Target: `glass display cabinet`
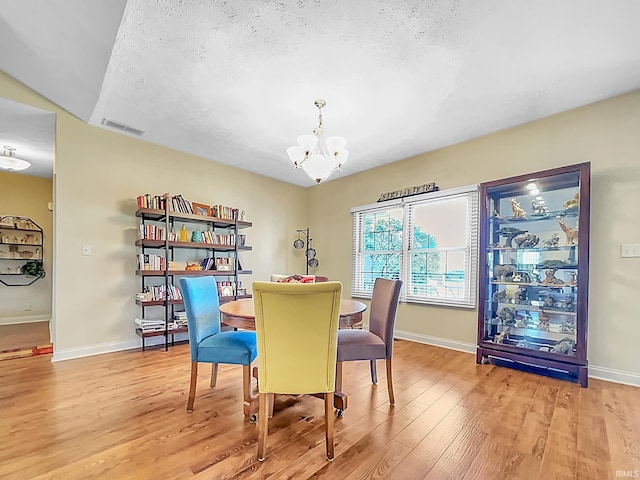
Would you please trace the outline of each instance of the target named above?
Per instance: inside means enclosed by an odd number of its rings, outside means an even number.
[[[587,387],[587,335],[589,255],[589,219],[590,163],[574,165],[485,183],[480,186],[480,254],[477,363],[488,357],[504,359],[545,370],[559,370],[577,378],[583,387]]]

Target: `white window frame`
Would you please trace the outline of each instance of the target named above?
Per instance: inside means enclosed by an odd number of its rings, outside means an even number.
[[[362,251],[363,237],[363,229],[362,220],[365,214],[377,213],[399,208],[403,209],[403,237],[399,278],[404,281],[400,301],[414,303],[470,308],[476,308],[478,259],[478,228],[479,222],[478,199],[478,185],[471,185],[463,187],[434,192],[383,202],[351,208],[353,220],[352,289],[352,296],[358,298],[371,298],[371,292],[363,289],[361,275],[363,258],[366,253]],[[464,249],[465,255],[465,278],[469,279],[465,286],[465,295],[464,299],[426,297],[422,295],[407,295],[405,287],[409,285],[412,237],[414,228],[411,212],[416,207],[445,199],[452,199],[457,197],[468,198],[467,218],[459,221],[469,221],[469,227],[467,233],[467,243]],[[436,249],[433,251],[444,251],[448,249]]]

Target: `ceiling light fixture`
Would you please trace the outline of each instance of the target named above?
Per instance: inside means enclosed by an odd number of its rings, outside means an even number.
[[[302,135],[297,138],[298,145],[290,147],[286,150],[288,155],[295,168],[302,168],[308,176],[318,184],[325,180],[336,170],[340,170],[347,160],[349,153],[345,148],[346,143],[346,139],[342,137],[336,136],[329,137],[325,139],[323,135],[324,133],[321,110],[326,104],[325,100],[320,99],[313,102],[319,111],[319,125],[313,130],[313,134],[308,134]]]
[[[14,171],[18,171],[26,169],[30,167],[31,163],[25,160],[15,157],[15,151],[16,149],[10,146],[3,146],[4,152],[0,157],[0,168],[5,170]]]

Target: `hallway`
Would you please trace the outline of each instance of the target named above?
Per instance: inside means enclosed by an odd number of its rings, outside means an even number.
[[[35,322],[33,323],[27,323],[7,325],[0,325],[0,360],[52,353],[52,345],[50,339],[49,322]]]

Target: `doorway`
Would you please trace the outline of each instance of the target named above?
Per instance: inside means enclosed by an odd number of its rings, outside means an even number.
[[[16,223],[12,228],[8,222],[0,227],[0,359],[52,353],[51,326],[53,291],[53,213],[52,209],[53,191],[53,167],[55,147],[55,113],[0,97],[0,156],[21,160],[25,163],[0,158],[0,217],[29,218],[42,230],[42,248],[29,248],[29,244],[34,243],[31,227]],[[22,268],[26,263],[37,264],[40,259],[43,276],[35,276],[33,268]]]

